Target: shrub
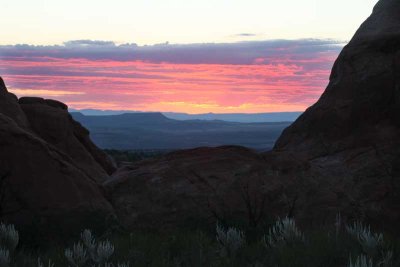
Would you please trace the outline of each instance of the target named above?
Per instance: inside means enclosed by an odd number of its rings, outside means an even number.
[[[380,262],[379,261],[378,266],[383,267],[389,267],[393,266],[393,251],[387,251],[386,253],[382,253],[382,258]]]
[[[276,247],[284,245],[293,245],[297,243],[304,243],[305,239],[303,234],[297,227],[294,220],[287,217],[282,220],[281,219],[276,222],[269,231],[269,233],[263,237],[263,242],[266,247]]]
[[[10,225],[0,224],[0,247],[7,250],[11,253],[15,250],[19,242],[19,234],[18,232],[13,225]]]
[[[223,255],[232,256],[236,254],[238,250],[244,246],[245,242],[245,236],[243,232],[235,228],[231,227],[226,230],[221,226],[217,223],[216,230],[216,238],[219,243],[221,246],[221,251]]]
[[[94,252],[96,248],[96,242],[94,237],[93,236],[91,231],[87,229],[85,229],[81,234],[81,239],[84,245],[89,251],[90,252]]]
[[[86,229],[81,234],[81,241],[75,244],[72,249],[65,250],[65,256],[68,262],[74,266],[78,267],[83,266],[89,261],[100,264],[106,264],[107,262],[114,252],[114,247],[108,240],[97,243],[90,230]]]
[[[346,231],[353,237],[357,239],[360,235],[362,233],[367,230],[366,229],[364,226],[360,221],[357,221],[352,224],[354,225],[346,225]]]
[[[0,249],[0,267],[8,267],[10,263],[10,258],[9,251],[5,249]]]
[[[18,232],[13,225],[6,225],[2,223],[1,225],[0,223],[0,267],[6,267],[10,266],[11,259],[9,254],[13,253],[18,245],[19,241],[19,234]]]
[[[357,257],[356,261],[353,264],[351,257],[348,266],[349,267],[373,267],[373,263],[372,259],[368,258],[364,255],[360,255],[362,256]]]
[[[45,266],[41,260],[42,259],[38,258],[38,267],[45,267]],[[47,267],[55,267],[53,263],[52,264],[51,260],[49,260],[48,263]]]
[[[96,256],[92,258],[92,260],[98,263],[104,263],[111,257],[114,252],[114,246],[108,241],[103,241],[105,242],[101,242],[97,245]]]
[[[87,252],[84,246],[80,242],[76,244],[74,244],[72,249],[66,249],[65,252],[65,256],[69,264],[70,263],[72,266],[77,267],[81,267],[85,265],[88,260]]]
[[[340,266],[353,267],[390,267],[399,266],[400,240],[398,236],[384,236],[389,241],[374,251],[374,255],[370,255],[362,251],[362,247],[358,245],[359,239],[366,244],[373,244],[370,237],[380,240],[379,235],[372,234],[369,229],[358,222],[347,227],[349,232],[354,234],[357,239],[347,234],[340,234],[335,238],[334,234],[335,229],[334,225],[307,231],[307,237],[297,228],[294,220],[286,218],[274,222],[264,237],[264,244],[259,240],[263,233],[261,228],[256,231],[253,238],[249,228],[246,235],[238,228],[217,226],[215,236],[215,230],[207,231],[184,231],[156,233],[140,230],[132,234],[122,231],[109,235],[111,242],[101,238],[95,238],[90,230],[83,231],[75,244],[66,250],[57,243],[51,243],[43,249],[36,247],[32,250],[22,246],[16,251],[12,252],[5,248],[0,248],[0,267],[60,267],[64,266],[75,267],[129,267],[129,262],[135,267],[152,267],[159,266],[168,267],[187,266],[196,267],[207,266],[220,267],[224,266],[237,267],[287,266],[306,267],[336,267]],[[375,245],[364,245],[364,247],[375,247]]]
[[[346,227],[347,232],[354,238],[358,241],[362,248],[364,252],[365,253],[371,256],[373,256],[377,253],[378,249],[382,247],[384,242],[383,241],[383,234],[379,233],[381,234],[372,233],[370,229],[370,226],[366,227],[360,222],[354,222],[354,224]]]

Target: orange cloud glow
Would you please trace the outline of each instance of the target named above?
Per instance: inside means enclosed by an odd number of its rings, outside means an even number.
[[[137,110],[144,111],[167,111],[193,113],[213,112],[218,113],[246,113],[296,111],[302,111],[315,102],[322,92],[328,80],[329,71],[337,52],[328,51],[305,57],[297,57],[290,54],[255,58],[248,63],[235,64],[223,63],[196,63],[158,62],[142,60],[129,60],[78,58],[47,56],[13,56],[3,57],[0,62],[0,72],[12,91],[19,96],[31,95],[57,99],[66,103],[72,108],[79,109]]]

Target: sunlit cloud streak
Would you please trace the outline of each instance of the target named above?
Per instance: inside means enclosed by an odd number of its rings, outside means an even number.
[[[327,83],[331,67],[344,43],[333,40],[326,40],[304,39],[306,40],[277,40],[244,42],[220,44],[191,44],[187,45],[163,44],[148,46],[138,46],[134,44],[117,45],[112,42],[84,40],[70,41],[58,46],[38,46],[26,45],[0,46],[0,75],[4,76],[11,90],[19,96],[43,94],[44,97],[55,97],[76,109],[85,108],[136,110],[149,111],[170,111],[194,113],[213,112],[252,112],[301,111],[317,100]]]
[[[56,97],[72,95],[83,95],[86,93],[82,92],[76,92],[57,90],[51,90],[31,89],[24,89],[12,88],[12,92],[15,94],[20,95],[39,96],[37,97],[45,96],[49,96]]]

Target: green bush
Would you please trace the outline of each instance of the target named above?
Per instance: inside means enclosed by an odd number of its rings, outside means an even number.
[[[399,267],[400,244],[397,236],[385,235],[385,241],[366,227],[359,223],[347,227],[347,231],[339,231],[336,225],[332,223],[332,227],[327,227],[304,231],[298,228],[292,219],[285,218],[276,222],[262,231],[254,234],[254,229],[246,229],[240,230],[233,226],[223,227],[219,225],[216,229],[208,231],[178,229],[170,232],[158,232],[142,231],[109,233],[97,239],[90,230],[84,230],[74,243],[70,243],[65,250],[65,245],[57,244],[49,245],[42,249],[20,247],[16,241],[19,235],[13,226],[2,226],[8,231],[3,231],[0,240],[6,240],[7,248],[0,249],[0,267],[109,267],[218,267],[267,267],[272,266],[291,267]],[[374,249],[373,253],[365,254],[365,247],[359,242],[366,242],[364,238],[359,239],[360,235],[370,237],[379,240],[379,246],[366,246]],[[245,238],[250,230],[257,238]]]

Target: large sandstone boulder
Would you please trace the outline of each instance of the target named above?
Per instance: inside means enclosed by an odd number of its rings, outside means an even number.
[[[366,147],[379,147],[383,144],[390,144],[394,146],[399,142],[400,108],[400,2],[395,0],[381,0],[377,4],[371,17],[362,25],[348,45],[343,50],[334,65],[330,79],[330,83],[318,102],[308,109],[296,122],[286,129],[275,145],[275,151],[295,151],[303,153],[307,158],[313,158],[338,152],[346,149]]]
[[[15,95],[8,92],[4,82],[2,78],[0,76],[0,113],[7,116],[11,118],[20,126],[24,128],[28,128],[28,122],[24,113],[18,104],[18,100],[16,96]]]
[[[293,125],[286,129],[277,142],[273,152],[267,155],[268,161],[274,163],[276,169],[281,169],[283,164],[276,158],[284,158],[290,153],[309,163],[302,169],[303,181],[308,191],[291,192],[299,196],[297,214],[305,220],[325,220],[333,217],[335,212],[340,212],[350,219],[364,219],[382,226],[394,228],[400,221],[400,73],[400,0],[380,0],[374,9],[373,13],[360,28],[335,62],[328,87],[318,102],[307,110]],[[298,171],[292,171],[289,175],[300,176]],[[309,200],[307,194],[313,195]]]
[[[48,143],[21,128],[12,120],[0,113],[0,158],[1,166],[0,181],[1,185],[0,198],[0,213],[1,219],[15,224],[19,227],[24,228],[34,226],[44,226],[50,229],[62,229],[66,232],[70,229],[76,227],[84,227],[91,217],[99,223],[105,218],[113,215],[113,209],[104,197],[100,186],[67,156]]]
[[[67,109],[67,106],[61,102],[34,97],[24,97],[19,99],[19,103],[22,109],[25,113],[32,129],[36,134],[49,143],[55,146],[61,151],[69,155],[79,167],[92,178],[99,182],[104,182],[115,169],[105,153],[96,147],[89,138],[89,132],[77,122],[73,120]]]
[[[77,123],[72,120],[67,111],[65,105],[60,102],[33,98],[22,100],[23,104],[19,105],[16,97],[7,92],[3,82],[1,82],[0,107],[0,220],[16,224],[21,231],[28,235],[41,235],[50,234],[61,236],[80,231],[82,227],[104,228],[109,220],[114,220],[114,210],[104,196],[101,182],[108,178],[107,172],[102,166],[100,150],[95,147],[89,140],[87,131]]]
[[[264,208],[269,201],[263,188],[265,172],[263,167],[265,163],[261,156],[248,149],[230,146],[215,148],[203,148],[174,152],[158,159],[144,161],[119,169],[106,184],[113,205],[122,224],[128,228],[149,227],[160,229],[181,225],[191,226],[213,224],[219,220],[232,220],[237,219],[247,221],[252,224],[257,224],[263,216]]]

